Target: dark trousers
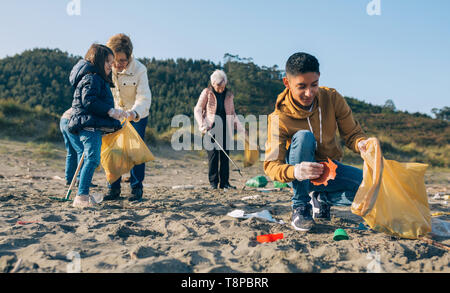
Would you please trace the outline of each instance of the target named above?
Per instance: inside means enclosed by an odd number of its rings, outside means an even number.
[[[210,184],[216,186],[220,183],[220,187],[222,187],[229,184],[229,160],[222,150],[218,147],[216,143],[211,139],[215,147],[211,150],[207,150],[209,171],[208,169],[208,176]],[[229,150],[226,150],[227,137],[226,128],[227,127],[223,127],[223,135],[221,138],[215,137],[217,141],[225,150],[229,156]]]
[[[130,187],[133,189],[143,189],[143,182],[145,174],[145,163],[143,164],[134,166],[130,172]],[[135,129],[142,139],[144,140],[145,131],[148,120],[148,116],[136,122],[131,122],[131,124]],[[121,176],[117,181],[110,185],[109,184],[109,188],[116,189],[121,189]]]
[[[212,150],[207,152],[208,156],[208,160],[209,170],[208,175],[210,184],[216,186],[220,183],[220,187],[229,184],[229,161],[225,154],[220,150]],[[230,151],[226,151],[228,155]]]

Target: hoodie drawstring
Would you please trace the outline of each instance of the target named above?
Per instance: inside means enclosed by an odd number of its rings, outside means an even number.
[[[318,108],[319,112],[319,116],[320,132],[320,142],[322,145],[322,118],[320,105]],[[309,116],[308,118],[307,116],[307,122],[308,120],[309,127],[312,133],[314,134],[310,120]]]

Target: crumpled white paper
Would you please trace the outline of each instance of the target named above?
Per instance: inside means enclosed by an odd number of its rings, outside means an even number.
[[[193,185],[178,185],[176,186],[172,186],[172,189],[182,189],[186,190],[190,189],[194,189],[196,187]]]
[[[273,218],[268,210],[263,210],[259,212],[249,214],[245,214],[245,211],[241,210],[235,210],[231,212],[226,215],[236,218],[252,218],[254,217],[263,219],[267,220],[271,222],[279,223],[280,224],[284,224],[284,222],[282,220],[278,221]]]
[[[241,200],[256,199],[261,196],[257,194],[256,195],[248,196],[242,198]]]

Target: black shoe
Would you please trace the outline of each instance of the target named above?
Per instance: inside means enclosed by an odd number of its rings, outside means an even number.
[[[228,183],[227,184],[221,185],[220,188],[225,189],[235,189],[237,188],[233,186]]]
[[[331,218],[330,213],[330,209],[331,207],[327,200],[325,195],[323,193],[313,192],[311,198],[312,211],[312,215],[313,219],[317,219],[330,220]]]
[[[294,209],[292,216],[292,222],[291,224],[294,228],[296,230],[305,232],[310,230],[314,225],[315,223],[311,215],[311,207],[310,203],[305,205],[301,205],[298,207]]]
[[[143,191],[143,189],[141,188],[136,188],[131,190],[133,191],[131,192],[132,196],[128,198],[128,201],[132,202],[133,201],[139,202],[142,201]]]
[[[217,190],[218,189],[218,185],[216,184],[209,184],[211,185],[207,188],[210,190]]]
[[[120,198],[121,190],[119,189],[113,189],[109,188],[107,193],[103,200],[105,201],[114,200],[118,200]]]

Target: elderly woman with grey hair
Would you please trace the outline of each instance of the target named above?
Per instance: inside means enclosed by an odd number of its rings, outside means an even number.
[[[231,145],[231,134],[235,127],[240,131],[246,133],[236,115],[233,101],[234,95],[226,86],[228,82],[225,72],[221,70],[215,70],[210,77],[210,86],[204,89],[200,95],[199,99],[194,109],[194,115],[202,134],[206,134],[206,132],[214,128],[214,134],[211,133],[226,152],[229,155],[229,151],[227,145]],[[236,188],[229,184],[229,162],[227,156],[211,141],[214,146],[213,150],[207,150],[209,171],[208,175],[211,189],[221,188],[225,189]]]

